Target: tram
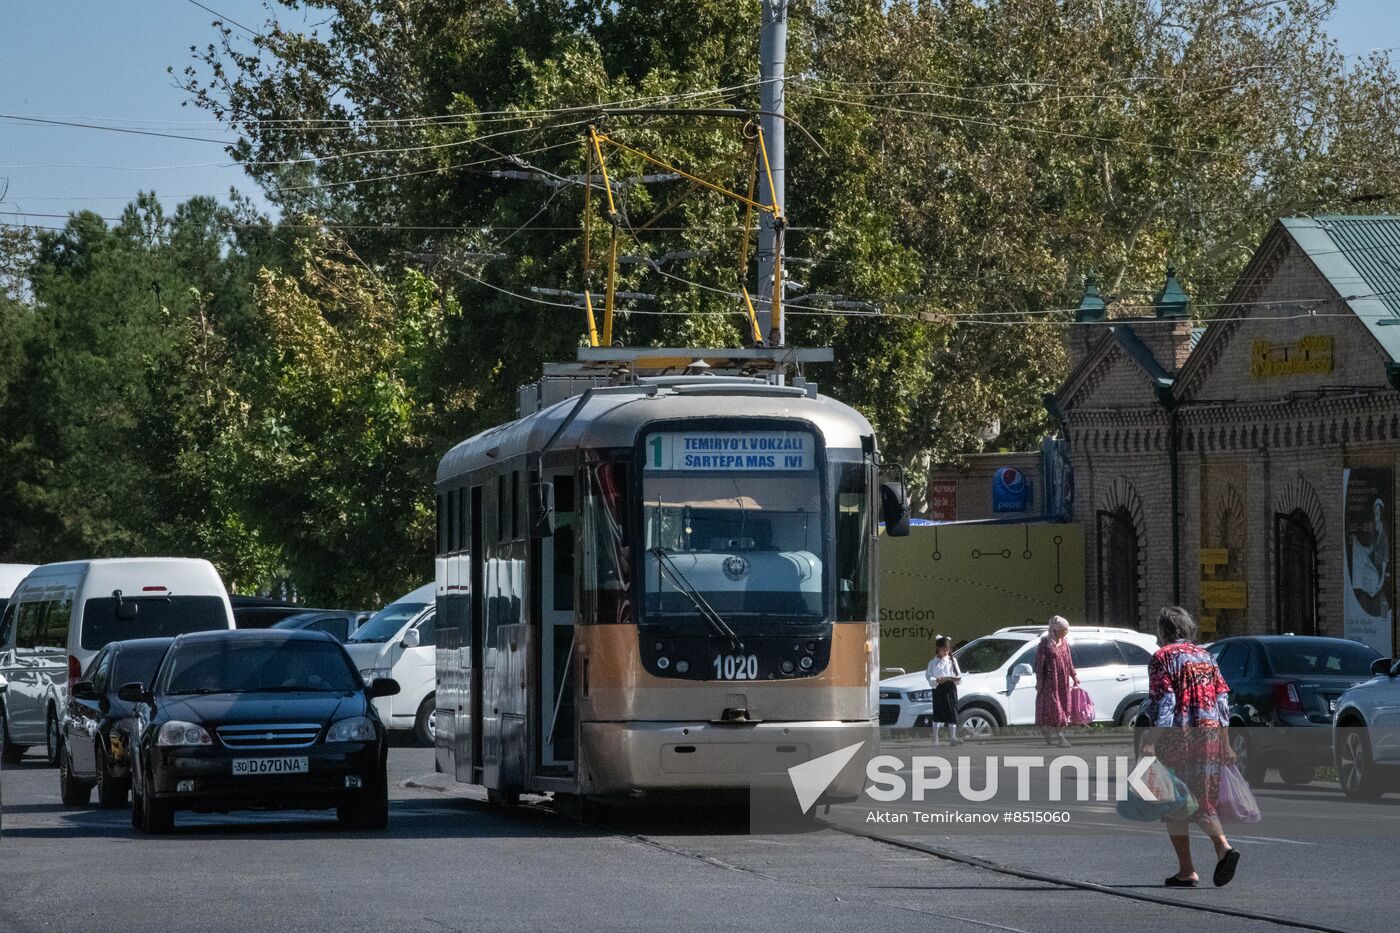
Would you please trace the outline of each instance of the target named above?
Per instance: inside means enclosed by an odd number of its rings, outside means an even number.
[[[755,779],[859,742],[877,740],[878,641],[875,558],[881,520],[889,533],[908,532],[902,481],[882,485],[875,434],[863,415],[810,387],[761,378],[707,374],[641,377],[593,387],[462,442],[442,458],[438,473],[436,766],[460,782],[484,786],[492,800],[511,801],[524,792],[604,798],[743,789]],[[852,799],[860,792],[860,774],[834,783],[827,799]]]

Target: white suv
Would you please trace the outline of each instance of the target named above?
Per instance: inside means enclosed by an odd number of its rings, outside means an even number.
[[[1333,722],[1333,745],[1340,786],[1347,797],[1364,800],[1375,799],[1388,791],[1400,790],[1400,686],[1400,662],[1390,658],[1374,660],[1371,667],[1372,678],[1347,690],[1335,702],[1336,711]]]
[[[1044,627],[1019,626],[1002,629],[968,643],[954,653],[963,674],[958,693],[960,738],[984,738],[1009,725],[1034,725],[1036,685],[1032,662]],[[1074,626],[1069,635],[1071,655],[1081,684],[1094,703],[1097,721],[1131,725],[1147,696],[1147,665],[1157,647],[1155,636],[1125,628]],[[879,684],[880,722],[883,728],[906,730],[931,726],[932,694],[923,670],[885,679]]]

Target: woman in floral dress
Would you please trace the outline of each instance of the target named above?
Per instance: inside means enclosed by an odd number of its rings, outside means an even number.
[[[1063,729],[1070,723],[1071,691],[1079,682],[1070,654],[1068,640],[1069,622],[1057,614],[1049,620],[1047,634],[1041,638],[1035,658],[1034,671],[1036,678],[1036,725],[1041,726],[1047,745],[1070,746]]]
[[[1233,763],[1235,757],[1228,741],[1228,688],[1214,659],[1195,642],[1198,628],[1184,608],[1167,606],[1158,615],[1160,647],[1149,664],[1149,696],[1146,711],[1150,721],[1141,750],[1143,757],[1154,754],[1188,786],[1199,805],[1192,818],[1214,844],[1217,861],[1213,882],[1221,887],[1233,878],[1240,854],[1229,846],[1217,814],[1222,762]],[[1199,883],[1191,857],[1188,819],[1165,821],[1179,864],[1179,872],[1165,881],[1167,887],[1194,887]]]

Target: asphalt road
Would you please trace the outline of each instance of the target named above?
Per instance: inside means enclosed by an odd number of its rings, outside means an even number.
[[[1166,841],[1155,828],[1103,837],[919,835],[912,842],[1106,886],[1116,894],[1080,890],[1011,876],[864,838],[829,831],[769,838],[749,835],[747,811],[689,808],[683,812],[604,813],[584,826],[538,805],[517,809],[491,808],[477,791],[449,785],[433,772],[431,750],[398,747],[391,752],[392,808],[388,832],[344,832],[330,813],[179,815],[175,835],[147,839],[130,830],[127,812],[64,808],[58,798],[56,773],[32,759],[3,772],[4,812],[0,846],[0,931],[284,931],[648,930],[963,931],[1281,930],[1279,925],[1201,910],[1261,911],[1345,930],[1394,929],[1386,914],[1398,871],[1393,840],[1379,834],[1337,843],[1291,841],[1282,829],[1257,838],[1235,837],[1245,858],[1234,886],[1175,893],[1181,906],[1139,902],[1119,895],[1163,895],[1160,880],[1173,869]],[[1316,795],[1336,793],[1323,786],[1303,791],[1278,785],[1262,794]],[[1376,806],[1400,808],[1400,798]]]

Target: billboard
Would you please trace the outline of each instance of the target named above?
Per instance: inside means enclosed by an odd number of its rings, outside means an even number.
[[[1343,579],[1344,637],[1365,643],[1388,657],[1392,656],[1393,579],[1391,542],[1393,473],[1390,467],[1350,468],[1343,471]]]
[[[1051,614],[1065,615],[1073,624],[1084,619],[1084,546],[1082,529],[1078,525],[1045,523],[1041,524],[947,524],[912,528],[909,537],[880,539],[880,655],[882,668],[924,669],[933,654],[933,639],[940,634],[950,635],[956,644],[1010,625],[1044,625]]]

